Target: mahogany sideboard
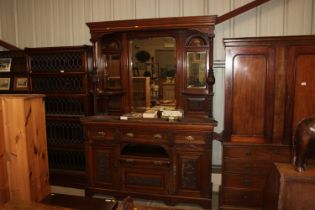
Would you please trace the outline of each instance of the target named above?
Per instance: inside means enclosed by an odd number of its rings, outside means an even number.
[[[136,119],[120,120],[119,117],[101,115],[81,118],[83,124],[86,132],[86,149],[88,180],[88,185],[86,189],[86,194],[91,195],[95,193],[102,193],[114,196],[121,199],[127,196],[138,197],[149,199],[160,199],[169,204],[175,204],[179,202],[190,202],[197,203],[207,209],[211,209],[211,194],[212,192],[211,173],[212,134],[215,123],[208,118],[200,119],[184,119],[178,122],[170,122],[160,119]]]

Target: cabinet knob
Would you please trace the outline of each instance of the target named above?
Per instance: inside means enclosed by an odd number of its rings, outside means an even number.
[[[106,132],[102,131],[97,132],[97,134],[101,136],[106,136]]]
[[[189,142],[190,142],[194,141],[194,137],[192,136],[186,136],[185,139],[186,140]]]
[[[126,136],[130,138],[133,138],[134,137],[134,133],[128,132],[130,133],[126,133]]]
[[[160,134],[155,134],[153,137],[154,140],[158,140],[162,139],[162,135]]]

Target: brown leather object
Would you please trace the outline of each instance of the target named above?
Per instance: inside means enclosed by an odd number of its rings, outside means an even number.
[[[294,140],[294,162],[296,170],[300,172],[304,171],[310,146],[310,142],[315,140],[315,117],[310,117],[312,118],[307,118],[302,120],[297,126],[295,133]]]
[[[279,163],[275,163],[272,169],[266,184],[264,192],[263,210],[306,210],[315,209],[315,201],[314,197],[315,187],[315,166],[311,164],[306,172],[300,173],[295,170],[294,169],[291,164]]]

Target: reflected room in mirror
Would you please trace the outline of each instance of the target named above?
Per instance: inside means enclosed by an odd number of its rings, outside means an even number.
[[[176,43],[175,38],[171,37],[149,37],[151,38],[137,39],[130,40],[131,59],[130,68],[132,71],[132,83],[131,87],[132,93],[131,95],[132,99],[132,107],[133,111],[143,111],[151,108],[155,106],[176,106],[175,90],[176,64]]]
[[[187,74],[187,87],[190,88],[206,88],[206,51],[202,52],[188,52],[187,55],[188,59],[187,60],[187,65],[188,69]]]

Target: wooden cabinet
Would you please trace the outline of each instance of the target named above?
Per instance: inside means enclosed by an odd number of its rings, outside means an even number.
[[[223,145],[223,159],[222,182],[220,197],[220,209],[228,209],[235,208],[242,209],[251,208],[262,209],[263,191],[273,162],[291,162],[290,144],[297,122],[308,116],[314,115],[314,109],[311,108],[314,100],[311,98],[313,83],[314,85],[311,66],[314,64],[315,36],[292,36],[290,37],[266,37],[225,39],[226,55],[225,117],[225,141]]]
[[[29,201],[40,201],[50,193],[47,146],[46,139],[45,115],[43,95],[14,95],[16,94],[6,95],[4,94],[0,96],[0,130],[2,131],[0,137],[1,153],[0,166],[1,164],[0,192],[1,194],[0,203],[11,199]]]
[[[87,194],[100,193],[106,193],[122,198],[128,195],[150,199],[159,199],[171,204],[182,202],[198,203],[207,209],[211,208],[211,173],[212,141],[213,127],[217,125],[212,114],[212,104],[214,77],[212,69],[213,57],[212,49],[216,16],[197,16],[193,17],[179,17],[98,22],[87,23],[90,30],[93,47],[93,85],[94,107],[97,113],[105,114],[81,119],[85,127],[87,141],[86,146],[88,178]],[[163,119],[134,119],[132,112],[136,112],[137,117],[146,111],[156,111],[175,114],[169,110],[184,111],[184,117],[178,121],[174,116],[170,116],[170,122]],[[119,115],[132,116],[127,120],[121,120],[113,115]]]
[[[45,94],[46,112],[47,137],[49,156],[50,176],[52,184],[74,187],[84,187],[86,184],[86,175],[83,128],[78,119],[83,116],[91,115],[93,106],[90,97],[90,77],[89,72],[91,69],[91,48],[88,46],[76,46],[74,47],[27,48],[25,51],[27,55],[28,67],[30,74],[31,88],[31,92]]]
[[[212,190],[211,179],[211,157],[212,135],[214,124],[210,119],[184,119],[180,122],[169,122],[159,119],[118,120],[117,117],[105,116],[93,116],[81,118],[86,130],[86,145],[89,180],[89,184],[86,189],[87,194],[101,193],[110,194],[122,198],[128,195],[150,199],[160,199],[170,204],[174,204],[180,202],[190,202],[197,203],[208,209],[211,208],[211,194]]]
[[[284,210],[315,209],[315,202],[312,198],[312,193],[315,189],[315,183],[314,179],[315,173],[315,169],[313,165],[307,168],[305,172],[301,173],[295,170],[292,164],[275,163],[272,168],[268,179],[266,185],[267,186],[264,192],[264,198],[263,209],[266,210],[275,209]]]
[[[213,57],[213,41],[216,16],[192,16],[190,17],[179,17],[114,21],[94,22],[88,23],[94,48],[93,54],[94,64],[94,85],[95,109],[102,113],[113,115],[118,115],[133,111],[142,111],[156,105],[171,105],[184,110],[186,116],[195,117],[202,117],[207,116],[212,119],[212,104],[214,77],[212,69]],[[147,77],[150,84],[139,91],[138,81],[132,78]]]

